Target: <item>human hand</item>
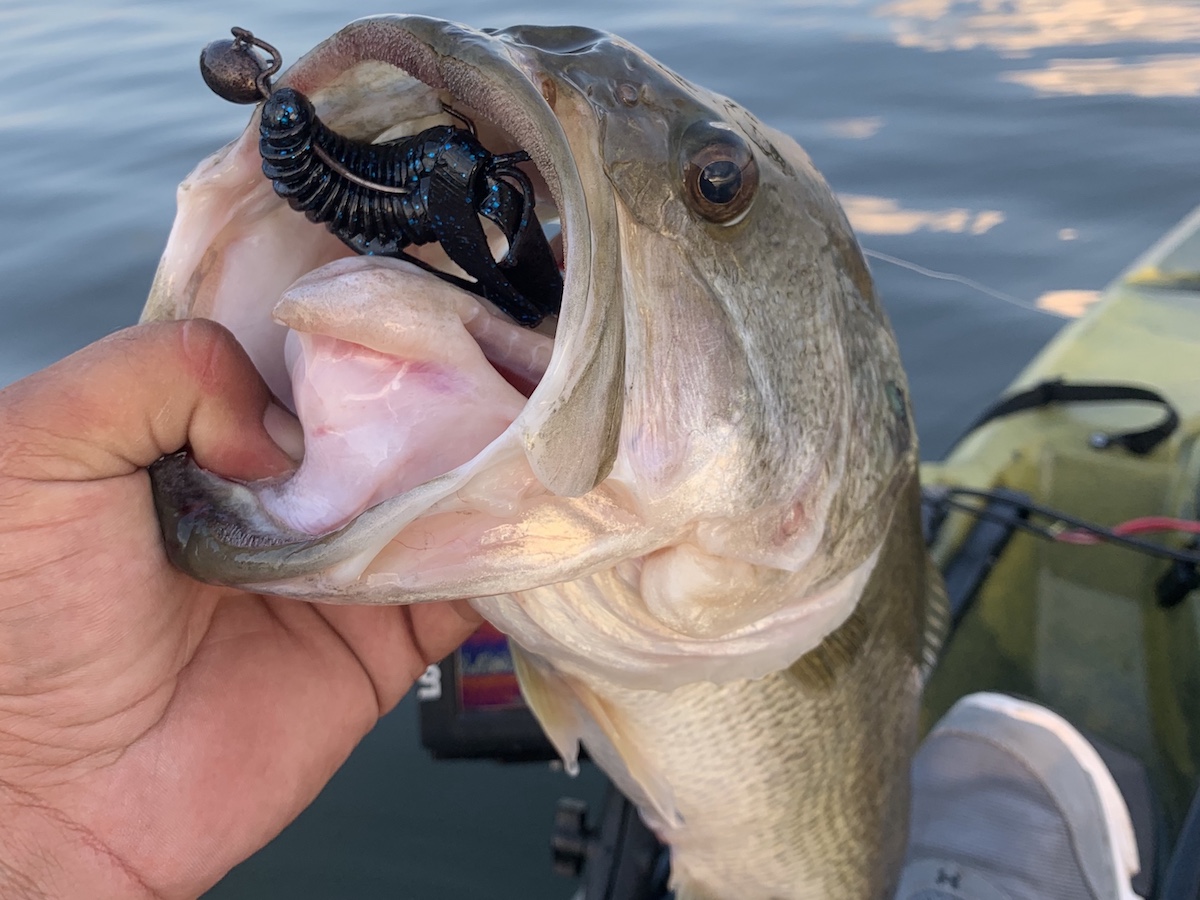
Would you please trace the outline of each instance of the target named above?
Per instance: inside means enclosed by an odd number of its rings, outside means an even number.
[[[0,391],[0,897],[195,897],[272,837],[306,806],[380,716],[394,706],[425,667],[457,646],[480,622],[464,603],[362,608],[311,604],[196,583],[170,567],[164,554],[145,466],[188,444],[202,467],[243,481],[279,473],[292,466],[261,425],[269,394],[251,363],[227,331],[212,323],[196,320],[141,326],[121,332]]]

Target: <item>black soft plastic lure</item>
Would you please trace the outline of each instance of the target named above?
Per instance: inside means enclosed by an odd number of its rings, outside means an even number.
[[[201,72],[207,84],[222,98],[239,103],[264,101],[259,128],[263,170],[279,196],[314,222],[321,223],[358,253],[400,257],[430,268],[404,252],[406,246],[439,242],[449,258],[476,280],[471,283],[431,270],[486,297],[519,324],[532,328],[559,310],[563,286],[561,274],[534,211],[534,191],[528,176],[518,166],[530,159],[525,151],[494,155],[480,144],[471,121],[447,107],[447,111],[467,127],[440,125],[395,141],[376,144],[348,139],[323,124],[307,96],[291,88],[272,89],[269,78],[280,68],[279,52],[244,29],[234,28],[234,39],[212,42],[201,54]],[[503,260],[494,260],[479,216],[492,220],[505,235],[509,246]],[[254,51],[254,46],[271,55],[267,64]]]

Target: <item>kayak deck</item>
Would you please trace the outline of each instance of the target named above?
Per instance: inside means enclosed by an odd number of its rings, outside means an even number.
[[[1005,547],[945,651],[926,693],[926,715],[931,724],[960,696],[978,690],[999,690],[1035,699],[1061,713],[1084,731],[1136,755],[1146,764],[1166,814],[1169,834],[1176,834],[1197,784],[1200,744],[1200,591],[1169,609],[1159,604],[1154,587],[1173,563],[1109,544],[1078,546],[1017,532]],[[1072,383],[1127,384],[1150,388],[1167,399],[1179,414],[1180,426],[1148,455],[1137,455],[1121,447],[1094,448],[1091,435],[1145,429],[1162,417],[1161,408],[1133,402],[1057,404],[990,421],[964,438],[942,462],[922,465],[923,484],[1020,491],[1039,503],[1107,527],[1145,516],[1200,517],[1200,208],[1116,279],[1086,316],[1067,325],[1014,381],[1009,394],[1058,377]],[[940,569],[947,567],[977,519],[969,513],[951,512],[931,549]],[[1186,547],[1187,535],[1165,535],[1163,544]]]

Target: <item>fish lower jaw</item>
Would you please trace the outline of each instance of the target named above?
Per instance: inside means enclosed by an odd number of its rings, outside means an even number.
[[[284,293],[275,310],[276,319],[289,328],[285,356],[304,449],[299,468],[291,477],[260,492],[266,510],[290,530],[318,535],[337,529],[369,507],[398,496],[470,461],[509,427],[523,409],[527,398],[497,371],[484,345],[524,382],[538,383],[549,358],[551,340],[505,322],[482,309],[475,298],[406,263],[362,257],[337,261],[302,278]]]

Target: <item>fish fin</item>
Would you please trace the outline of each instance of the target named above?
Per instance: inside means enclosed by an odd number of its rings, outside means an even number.
[[[683,825],[683,820],[677,808],[670,784],[646,756],[627,728],[622,726],[620,716],[607,701],[584,685],[578,683],[573,685],[576,697],[600,733],[590,732],[585,735],[585,742],[590,753],[605,770],[612,774],[614,765],[624,768],[629,781],[636,786],[636,790],[614,778],[618,785],[640,809],[644,819],[653,830],[661,832],[663,828],[676,829]]]
[[[656,826],[655,817],[666,827],[677,827],[682,824],[670,786],[645,756],[609,703],[582,683],[555,671],[536,657],[509,643],[514,666],[524,697],[571,774],[578,772],[578,748],[582,739],[590,754],[649,819],[648,824]]]
[[[949,631],[950,621],[949,599],[941,572],[931,558],[926,557],[926,593],[924,641],[921,649],[920,664],[920,672],[922,684],[927,682],[939,659],[942,648]]]
[[[788,672],[806,688],[818,691],[829,691],[835,686],[840,674],[861,652],[868,638],[869,630],[867,619],[860,604],[843,624],[830,634],[815,648],[798,659],[789,667]]]
[[[563,679],[510,641],[509,648],[520,687],[526,702],[537,718],[550,742],[563,761],[566,771],[573,776],[579,772],[578,756],[582,727],[578,709],[569,687]]]

